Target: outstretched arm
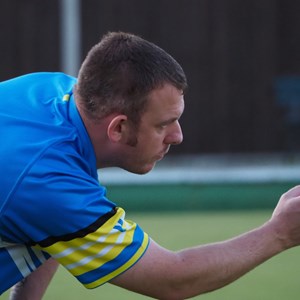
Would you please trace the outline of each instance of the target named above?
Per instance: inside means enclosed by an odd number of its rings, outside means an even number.
[[[283,195],[270,220],[260,227],[230,240],[218,243],[195,247],[177,252],[173,252],[163,248],[151,241],[149,248],[143,257],[130,269],[113,280],[112,283],[136,292],[154,297],[160,299],[185,299],[200,294],[220,288],[232,282],[265,261],[284,250],[300,244],[300,187],[296,187]]]
[[[23,280],[15,285],[11,290],[10,295],[10,300],[41,300],[51,280],[57,269],[58,264],[55,260],[51,258],[47,261],[35,271]]]
[[[240,277],[268,259],[285,250],[300,244],[300,185],[282,196],[270,220],[258,228],[237,237],[223,242],[195,247],[176,252],[170,251],[151,241],[148,249],[143,257],[130,269],[114,279],[112,283],[133,291],[160,299],[184,299],[223,287]],[[11,300],[27,299],[38,300],[42,297],[57,267],[57,262],[50,260],[28,277],[23,284],[15,287],[12,294]]]

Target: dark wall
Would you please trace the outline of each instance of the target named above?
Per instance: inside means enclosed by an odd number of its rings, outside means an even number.
[[[60,63],[59,58],[59,31],[58,0],[47,0],[43,1],[35,0],[0,0],[0,39],[1,43],[0,48],[1,58],[0,81],[29,72],[44,71],[57,71]]]
[[[186,110],[182,118],[182,123],[185,139],[183,144],[172,149],[171,153],[219,153],[252,152],[275,152],[299,150],[300,146],[296,143],[290,149],[289,136],[290,129],[285,114],[285,108],[278,104],[274,86],[275,79],[283,75],[300,75],[300,40],[298,32],[300,25],[300,3],[296,0],[172,0],[151,0],[146,1],[134,0],[112,0],[108,1],[92,0],[83,0],[82,5],[82,56],[108,31],[120,30],[136,33],[164,48],[180,62],[185,70],[189,81],[189,90],[186,96]],[[7,0],[0,3],[1,41],[1,80],[26,72],[50,70],[59,70],[59,33],[58,0],[25,0]]]

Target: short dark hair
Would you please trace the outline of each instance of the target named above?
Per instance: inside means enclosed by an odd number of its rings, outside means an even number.
[[[121,32],[109,32],[90,50],[80,69],[75,93],[83,108],[90,116],[96,119],[100,119],[114,112],[123,113],[135,124],[139,123],[140,117],[145,108],[147,101],[147,96],[151,91],[168,83],[183,91],[187,88],[187,81],[183,69],[175,59],[158,46],[133,34]]]

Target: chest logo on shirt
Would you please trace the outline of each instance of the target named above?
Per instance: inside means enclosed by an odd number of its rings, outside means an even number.
[[[68,102],[70,99],[70,94],[65,94],[62,99],[64,102]]]

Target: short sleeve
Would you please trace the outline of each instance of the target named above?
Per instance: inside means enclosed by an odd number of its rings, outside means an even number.
[[[81,282],[86,288],[94,288],[110,280],[128,269],[140,259],[146,250],[149,242],[148,236],[136,223],[125,220],[125,211],[106,198],[106,191],[92,175],[86,162],[70,147],[70,149],[64,149],[64,156],[59,149],[52,149],[43,155],[30,169],[26,175],[19,183],[3,216],[4,220],[8,225],[8,240],[23,241],[30,244],[34,249],[43,251],[53,257]]]
[[[38,243],[35,247],[49,254],[54,258],[79,280],[86,288],[94,288],[105,283],[125,271],[137,262],[145,251],[148,245],[148,237],[137,224],[124,220],[125,214],[122,208],[116,208],[113,212],[109,214],[109,218],[100,226],[96,222],[90,226],[70,235],[47,239]]]

